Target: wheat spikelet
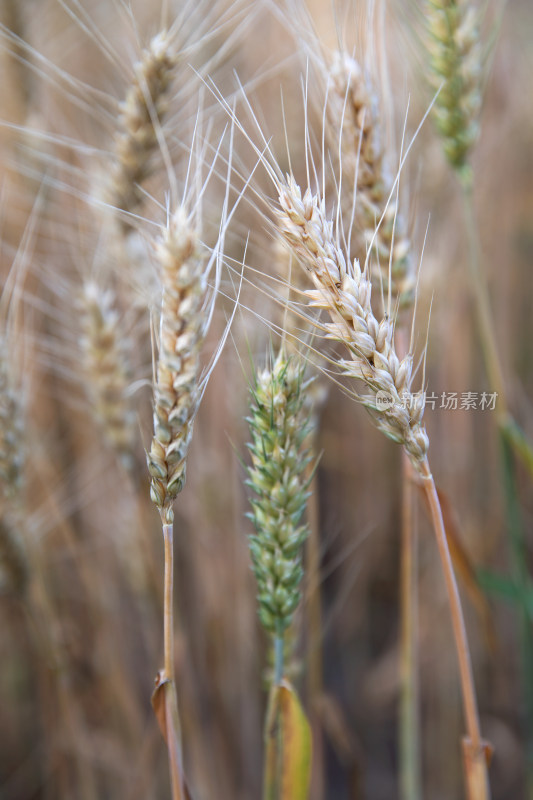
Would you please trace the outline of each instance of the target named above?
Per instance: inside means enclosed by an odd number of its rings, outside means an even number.
[[[133,467],[133,454],[136,437],[135,417],[128,398],[128,383],[129,371],[124,336],[120,328],[119,315],[115,308],[115,299],[111,291],[104,291],[95,282],[86,282],[80,301],[82,332],[81,345],[83,357],[85,387],[91,403],[91,409],[104,434],[106,440],[119,456],[127,470]]]
[[[329,71],[329,85],[327,125],[326,130],[331,149],[335,152],[340,151],[342,178],[341,204],[344,220],[351,220],[354,213],[355,231],[350,255],[365,264],[367,248],[371,248],[371,254],[376,256],[379,269],[372,277],[390,291],[394,302],[398,299],[401,305],[408,305],[412,300],[415,281],[410,253],[410,244],[405,232],[405,224],[398,210],[397,200],[392,197],[393,180],[388,170],[382,138],[378,100],[357,61],[345,52],[339,51],[333,54]],[[354,191],[356,201],[352,212]]]
[[[434,117],[437,129],[443,140],[444,152],[451,165],[459,171],[468,170],[467,163],[470,150],[477,137],[479,128],[477,119],[481,104],[481,85],[482,57],[479,28],[480,15],[474,4],[465,0],[428,0],[426,7],[426,17],[428,33],[427,45],[430,58],[430,79],[433,90],[438,91],[434,106]]]
[[[264,370],[255,377],[249,421],[252,443],[248,445],[253,459],[247,483],[253,491],[251,518],[257,533],[249,538],[253,566],[258,585],[259,616],[265,629],[279,637],[290,624],[301,595],[300,584],[303,575],[301,549],[308,535],[308,527],[299,523],[306,506],[308,478],[305,473],[311,457],[303,446],[308,433],[304,399],[308,384],[304,377],[305,366],[297,356],[287,357],[282,348],[271,367]]]
[[[326,326],[328,336],[345,344],[350,352],[350,358],[339,363],[346,376],[364,381],[371,394],[363,399],[366,406],[372,410],[379,428],[390,438],[404,446],[416,468],[424,462],[429,444],[422,420],[424,405],[424,394],[411,392],[412,358],[409,354],[401,360],[397,356],[394,345],[394,325],[387,315],[378,323],[371,306],[372,287],[366,271],[362,272],[357,261],[351,264],[337,244],[333,232],[333,223],[326,218],[324,201],[308,189],[303,197],[299,186],[291,176],[280,186],[279,200],[282,212],[278,214],[279,229],[309,274],[316,288],[306,292],[310,305],[328,312],[332,320]]]
[[[151,498],[160,511],[164,524],[173,522],[172,503],[184,486],[187,454],[192,435],[194,421],[201,398],[202,390],[199,378],[199,356],[210,319],[206,268],[196,232],[192,227],[184,207],[179,207],[173,216],[162,240],[157,247],[157,255],[161,265],[163,290],[160,327],[160,348],[154,392],[154,435],[148,459],[148,465],[151,478]]]
[[[121,131],[117,136],[114,149],[115,157],[107,192],[109,204],[123,211],[130,212],[142,203],[143,195],[140,185],[151,173],[153,166],[153,157],[158,145],[156,123],[161,122],[168,107],[168,97],[174,77],[178,60],[172,49],[168,36],[164,31],[153,38],[135,68],[135,80],[129,89],[125,100],[121,105],[121,113],[119,121]]]

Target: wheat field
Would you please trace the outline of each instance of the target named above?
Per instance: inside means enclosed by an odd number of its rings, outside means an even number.
[[[340,0],[334,3],[298,0],[0,0],[0,607],[0,799],[5,800],[252,800],[522,800],[533,799],[533,342],[530,265],[533,254],[533,108],[531,101],[533,8],[528,0]]]

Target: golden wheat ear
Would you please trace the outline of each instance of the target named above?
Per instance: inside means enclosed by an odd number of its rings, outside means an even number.
[[[209,291],[206,258],[201,249],[198,234],[194,228],[185,207],[179,207],[170,220],[167,228],[157,247],[157,257],[160,264],[163,290],[160,321],[160,347],[154,389],[154,432],[148,462],[151,479],[151,496],[166,524],[173,520],[172,503],[185,484],[186,460],[201,396],[200,375],[200,351],[205,338],[209,317]]]
[[[364,399],[365,405],[372,410],[379,428],[390,438],[403,444],[416,469],[425,461],[429,443],[422,421],[424,406],[424,394],[411,391],[412,371],[412,358],[410,354],[400,360],[395,351],[393,321],[386,316],[380,322],[374,315],[371,304],[372,286],[367,273],[361,270],[357,261],[351,265],[337,242],[333,232],[333,222],[327,219],[323,200],[308,189],[302,197],[301,189],[291,177],[281,187],[279,199],[281,210],[278,214],[280,231],[308,273],[316,288],[306,292],[310,305],[328,312],[331,321],[326,325],[328,336],[347,345],[350,357],[339,362],[346,376],[363,382],[368,393]]]

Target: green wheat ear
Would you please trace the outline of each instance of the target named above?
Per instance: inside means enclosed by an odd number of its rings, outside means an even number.
[[[430,80],[434,89],[439,91],[435,101],[433,113],[437,129],[443,141],[444,152],[451,165],[461,174],[469,174],[468,156],[478,136],[479,126],[478,119],[481,103],[482,54],[480,36],[480,13],[471,2],[463,0],[427,0],[426,14],[430,63]]]
[[[282,348],[272,366],[255,375],[249,421],[252,442],[248,445],[252,458],[252,464],[249,468],[247,484],[253,491],[251,502],[252,510],[248,515],[253,522],[256,533],[249,538],[253,567],[258,586],[259,617],[266,630],[280,638],[289,625],[301,597],[300,583],[303,576],[302,547],[308,535],[308,526],[301,523],[309,494],[308,490],[309,478],[307,470],[311,457],[305,446],[308,429],[305,410],[305,394],[310,382],[304,378],[305,366],[297,356],[289,358]]]

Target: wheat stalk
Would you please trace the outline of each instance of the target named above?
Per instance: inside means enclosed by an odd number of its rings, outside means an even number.
[[[164,668],[159,677],[158,689],[163,689],[165,712],[165,735],[169,751],[173,796],[174,800],[184,796],[180,730],[174,679],[173,584],[173,502],[185,484],[186,461],[195,419],[203,392],[203,384],[200,378],[200,351],[210,323],[216,291],[209,291],[208,276],[212,259],[206,263],[201,252],[199,239],[184,206],[180,206],[171,218],[162,239],[157,243],[156,252],[160,265],[163,291],[160,316],[159,349],[154,388],[154,434],[147,460],[151,481],[150,496],[160,513],[165,549],[164,595]]]
[[[325,324],[327,336],[344,344],[349,349],[350,357],[340,362],[341,369],[347,377],[363,381],[369,394],[361,399],[372,412],[378,426],[388,437],[403,445],[424,490],[430,509],[448,595],[459,666],[466,726],[468,734],[463,751],[469,800],[485,800],[490,796],[485,746],[482,740],[467,635],[437,493],[427,457],[429,440],[422,422],[424,407],[424,394],[412,392],[412,354],[399,359],[395,350],[393,321],[386,316],[378,322],[372,310],[372,287],[366,270],[362,271],[356,260],[351,265],[333,235],[333,222],[327,219],[324,200],[308,189],[303,196],[300,188],[292,177],[277,182],[280,209],[276,209],[279,229],[296,256],[309,273],[316,288],[306,292],[311,307],[327,310],[331,321]]]

